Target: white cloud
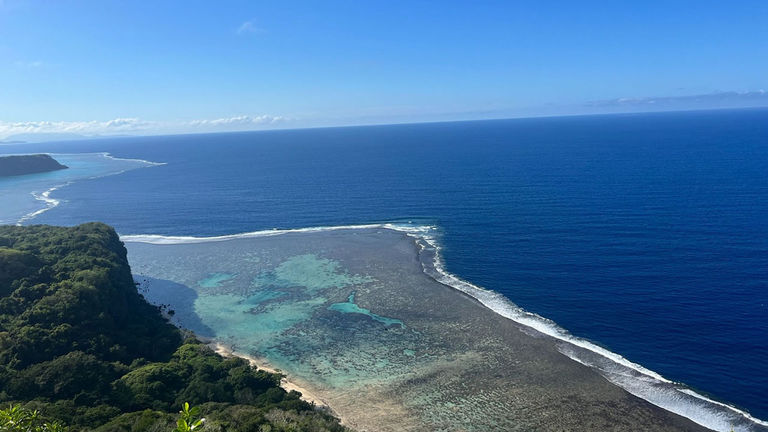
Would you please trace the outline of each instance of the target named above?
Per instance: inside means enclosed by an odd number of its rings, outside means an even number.
[[[139,135],[173,133],[218,132],[262,129],[281,124],[290,120],[284,117],[265,115],[248,116],[243,115],[225,118],[184,121],[152,121],[135,118],[117,118],[105,121],[52,121],[0,122],[0,140],[17,135],[52,134],[67,134],[87,136],[103,136],[129,134]]]
[[[768,105],[768,92],[762,89],[753,91],[737,92],[734,91],[680,96],[650,97],[626,97],[614,99],[589,102],[586,106],[601,107],[633,107],[652,106],[656,105],[673,107],[684,106],[688,106],[695,107],[699,106],[712,107],[764,106]]]
[[[288,119],[278,116],[260,115],[262,116],[237,116],[233,117],[208,120],[194,120],[188,123],[191,126],[235,126],[264,125],[280,123],[285,121]]]
[[[239,26],[236,33],[241,35],[251,33],[262,33],[266,31],[262,28],[258,27],[253,21],[245,21]]]
[[[34,61],[24,61],[20,60],[14,62],[14,66],[18,68],[25,69],[30,69],[42,67],[44,64],[43,62],[38,60]]]
[[[6,136],[18,134],[33,134],[40,133],[51,134],[55,133],[70,134],[95,135],[104,134],[140,131],[151,126],[153,122],[147,122],[134,118],[119,118],[103,122],[97,121],[66,122],[62,121],[55,122],[49,121],[7,122],[0,122],[0,136]]]

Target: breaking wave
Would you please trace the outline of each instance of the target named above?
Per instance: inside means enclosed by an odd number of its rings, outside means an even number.
[[[585,339],[574,336],[551,320],[522,309],[500,293],[482,288],[462,279],[446,270],[437,236],[439,232],[437,226],[385,223],[375,224],[264,230],[239,234],[208,237],[147,235],[121,235],[122,241],[158,244],[173,244],[215,242],[244,238],[254,238],[289,234],[361,229],[386,229],[401,232],[413,238],[418,248],[424,272],[437,281],[469,295],[497,314],[558,340],[558,350],[573,360],[592,368],[611,382],[632,394],[666,410],[684,417],[713,430],[725,432],[749,432],[768,431],[768,423],[732,406],[710,399],[681,384],[665,378],[661,375]]]
[[[67,154],[47,153],[53,157],[82,156],[99,156],[113,161],[135,163],[140,164],[140,166],[128,167],[120,170],[76,178],[58,183],[48,188],[42,192],[36,191],[30,192],[34,199],[43,203],[43,207],[23,215],[16,221],[16,225],[21,225],[54,208],[61,204],[61,200],[50,197],[52,193],[60,189],[82,180],[90,180],[123,173],[130,170],[145,167],[158,166],[165,165],[165,163],[154,162],[141,159],[117,158],[106,152],[91,153]]]

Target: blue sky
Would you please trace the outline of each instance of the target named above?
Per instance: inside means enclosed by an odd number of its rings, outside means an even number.
[[[26,132],[123,133],[160,133],[424,121],[678,109],[696,109],[768,105],[768,1],[528,1],[221,1],[159,1],[153,2],[0,0],[0,137]]]

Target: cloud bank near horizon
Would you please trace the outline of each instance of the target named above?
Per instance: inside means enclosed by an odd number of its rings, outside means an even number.
[[[652,109],[697,108],[714,108],[753,107],[768,106],[768,92],[763,89],[753,91],[739,92],[732,91],[680,96],[648,97],[627,97],[605,100],[588,102],[585,106],[601,108],[639,108]]]
[[[102,137],[126,135],[152,135],[217,132],[251,131],[267,129],[297,127],[342,126],[371,124],[412,123],[427,121],[450,121],[549,116],[604,114],[616,113],[768,107],[768,91],[762,89],[748,92],[725,92],[680,96],[648,97],[627,97],[587,102],[579,105],[558,105],[548,104],[537,107],[510,109],[495,109],[480,111],[424,111],[382,115],[381,113],[367,115],[360,115],[364,110],[358,109],[355,116],[321,118],[307,115],[298,118],[270,115],[240,115],[222,118],[172,121],[156,121],[130,117],[99,121],[33,121],[9,122],[0,120],[0,141],[49,141],[85,137]]]
[[[260,115],[253,116],[241,115],[232,117],[224,118],[183,121],[153,121],[136,118],[120,118],[104,121],[52,121],[0,122],[0,140],[6,140],[15,136],[54,135],[72,135],[89,137],[132,134],[138,135],[172,133],[219,132],[261,129],[279,126],[291,120],[283,116]]]

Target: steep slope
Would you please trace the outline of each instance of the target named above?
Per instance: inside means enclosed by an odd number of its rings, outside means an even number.
[[[279,387],[280,375],[257,370],[241,359],[224,359],[194,339],[183,341],[181,333],[164,319],[157,308],[149,304],[137,293],[126,257],[126,250],[114,230],[103,224],[92,223],[70,228],[43,226],[18,227],[0,226],[0,403],[20,402],[68,425],[74,430],[141,431],[169,426],[183,401],[199,405],[211,424],[228,431],[245,431],[267,425],[277,432],[290,422],[312,430],[344,430],[332,417],[315,411],[312,406],[300,400],[297,392],[287,393]]]

